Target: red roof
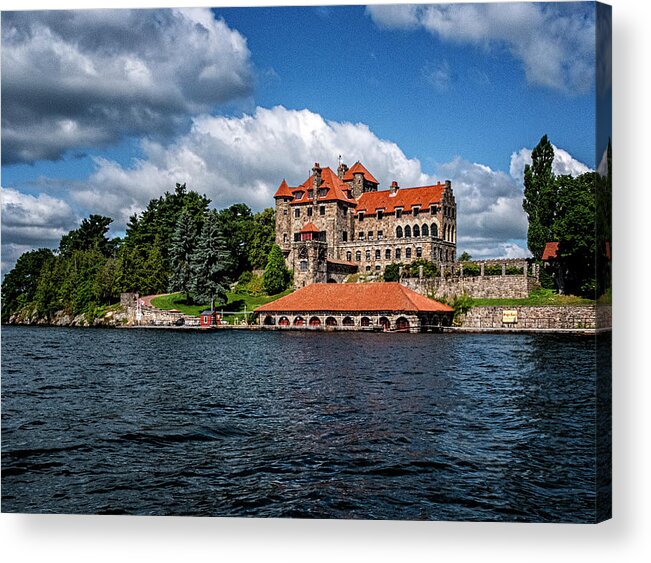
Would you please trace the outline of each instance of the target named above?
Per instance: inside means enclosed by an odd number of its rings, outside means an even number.
[[[274,196],[274,198],[283,197],[285,197],[292,198],[293,196],[288,185],[284,179],[283,180],[279,187]]]
[[[356,263],[342,260],[327,258],[326,261],[333,264],[342,265],[358,268],[358,264]]]
[[[542,261],[546,261],[557,257],[557,253],[559,244],[558,242],[547,242],[544,249],[542,256]]]
[[[453,312],[452,308],[437,301],[428,298],[405,287],[398,282],[379,282],[375,283],[347,284],[322,283],[309,285],[277,300],[258,307],[255,312],[309,312],[320,311],[381,312],[385,311],[406,312]]]
[[[445,184],[437,183],[439,184],[412,188],[406,188],[398,189],[395,195],[391,195],[390,190],[385,190],[374,192],[365,192],[359,197],[356,212],[363,211],[371,214],[380,209],[387,213],[393,213],[396,207],[401,208],[405,211],[412,210],[414,206],[418,206],[424,210],[428,209],[431,205],[440,203],[445,189]]]
[[[327,190],[325,194],[320,196],[317,193],[317,198],[319,202],[336,201],[344,201],[355,204],[355,200],[346,196],[351,187],[347,186],[329,167],[322,169],[321,174],[322,182],[317,189],[321,190],[323,189]],[[308,190],[312,190],[314,185],[314,175],[311,175],[304,183],[295,188],[290,188],[290,191],[294,194],[294,198],[291,203],[294,204],[307,202],[312,200],[308,196]],[[300,198],[296,197],[298,195],[302,196]]]
[[[317,233],[321,232],[316,226],[313,222],[309,222],[301,228],[299,232],[302,233]]]
[[[371,173],[358,161],[349,169],[345,173],[343,179],[345,181],[352,181],[354,178],[354,174],[361,172],[364,176],[367,181],[377,184],[380,184]]]

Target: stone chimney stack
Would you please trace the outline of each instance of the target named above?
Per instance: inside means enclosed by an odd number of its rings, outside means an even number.
[[[390,186],[390,195],[396,195],[397,192],[399,188],[398,184],[396,181],[392,181],[391,185]]]
[[[316,200],[317,198],[317,193],[320,186],[322,182],[322,169],[317,161],[312,169],[313,175],[313,199]]]
[[[342,163],[339,164],[337,171],[339,179],[343,181],[343,178],[348,169],[348,166],[342,162]]]
[[[451,182],[450,180],[446,180],[445,183],[445,190],[449,192],[450,190],[451,192]]]

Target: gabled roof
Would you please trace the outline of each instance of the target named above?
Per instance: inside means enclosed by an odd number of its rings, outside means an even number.
[[[453,312],[452,308],[437,301],[428,298],[405,287],[398,282],[379,282],[375,283],[347,284],[322,283],[309,285],[277,300],[258,307],[255,312],[313,312],[317,311],[384,312]]]
[[[377,184],[379,184],[378,180],[358,161],[349,169],[345,173],[343,179],[345,181],[352,181],[354,178],[354,174],[359,172],[363,173],[365,179],[370,182]]]
[[[542,260],[545,261],[556,258],[558,250],[559,242],[547,242],[544,249],[542,256]]]
[[[289,187],[284,178],[278,189],[274,195],[274,198],[283,197],[285,197],[292,198],[293,196],[292,192],[291,192]]]
[[[439,183],[434,185],[410,188],[400,188],[393,196],[389,190],[385,190],[374,192],[364,192],[358,199],[356,212],[364,211],[366,213],[372,214],[381,209],[386,213],[393,213],[397,207],[407,211],[412,210],[414,206],[419,207],[424,210],[428,209],[431,205],[440,203],[445,189],[445,184]]]
[[[301,228],[299,232],[302,233],[316,233],[320,232],[320,231],[313,222],[309,222]]]
[[[321,202],[336,201],[343,201],[354,204],[355,200],[347,196],[350,187],[343,182],[329,167],[322,169],[321,174],[322,183],[318,187],[319,191],[323,189],[327,190],[325,194],[321,196],[317,195],[317,200]],[[312,190],[314,183],[314,175],[311,175],[304,183],[295,188],[290,188],[290,191],[294,194],[294,198],[291,203],[303,203],[311,200],[307,195],[308,190]],[[296,194],[300,192],[304,195],[300,199],[296,198]]]

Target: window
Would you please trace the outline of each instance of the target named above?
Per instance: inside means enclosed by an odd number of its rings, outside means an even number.
[[[395,251],[395,256],[396,260],[399,260],[401,257],[401,249],[399,248],[398,247]]]
[[[437,207],[436,205],[432,205],[430,208],[430,212],[432,215],[436,215],[437,211]]]
[[[412,251],[411,247],[407,247],[405,250],[405,255],[407,259],[411,258],[412,252]]]
[[[320,206],[319,210],[319,214],[322,216],[326,215],[325,214],[325,206]]]
[[[283,236],[283,242],[286,243],[287,243],[288,237],[287,233],[284,233]]]
[[[431,226],[431,235],[434,237],[438,237],[438,228],[436,223],[432,223]]]
[[[288,213],[288,212],[287,208],[284,208],[283,211],[283,215],[287,215]]]
[[[343,206],[343,215],[346,216],[347,216],[348,211],[348,207],[347,206]]]
[[[299,191],[295,193],[295,199],[300,200],[303,198],[304,192],[300,191]]]
[[[361,261],[361,251],[357,250],[359,251],[356,251],[355,256],[356,261]]]
[[[370,261],[371,259],[371,250],[369,249],[367,249],[365,253],[365,257],[366,261]]]
[[[308,190],[307,194],[308,198],[309,199],[313,199],[313,190]]]
[[[383,238],[383,232],[382,230],[378,230],[377,233],[377,238],[378,240],[382,240]]]
[[[294,233],[294,242],[296,242],[300,241],[300,233]]]
[[[380,220],[383,218],[383,210],[378,210],[377,213],[377,219]]]
[[[372,271],[371,270],[371,266],[369,265],[367,265],[365,269],[368,272]]]
[[[359,232],[358,235],[358,240],[364,240],[364,234],[363,232]]]
[[[401,218],[402,216],[402,208],[397,208],[395,211],[395,215],[397,219]]]
[[[381,251],[380,249],[376,249],[375,254],[375,258],[376,260],[380,260],[381,258]]]
[[[351,251],[347,251],[346,258],[348,262],[352,262],[352,253]]]
[[[420,235],[420,227],[417,225],[416,224],[413,228],[413,236],[415,237],[419,237]]]
[[[389,248],[388,247],[385,251],[385,259],[387,260],[391,259],[391,249]]]
[[[343,242],[347,242],[348,240],[348,235],[347,231],[343,231],[342,234],[342,238]]]
[[[295,210],[294,214],[296,218],[300,217],[300,208],[297,207]]]
[[[378,271],[382,270],[381,269],[381,266],[378,264],[375,265],[375,270]]]
[[[422,227],[422,236],[429,236],[429,228],[427,224],[424,224]]]
[[[406,226],[404,230],[405,239],[406,238],[410,238],[411,236],[411,230],[410,226]]]
[[[363,221],[364,214],[363,212],[359,212],[358,215],[358,219],[360,222]]]
[[[421,247],[417,247],[416,250],[416,257],[418,258],[422,257],[422,249]]]
[[[373,240],[373,231],[368,231],[367,238],[367,240]]]
[[[300,263],[300,270],[301,272],[305,272],[307,271],[307,267],[308,265],[307,260],[301,260]]]
[[[307,210],[307,216],[310,217],[312,216],[312,211],[313,211],[312,207],[308,207]]]
[[[398,238],[402,238],[403,236],[403,231],[402,227],[398,226],[396,229],[396,237]]]
[[[318,197],[325,197],[327,194],[328,190],[324,188],[320,188],[318,191]]]
[[[418,206],[414,206],[413,209],[413,215],[414,217],[418,216],[418,215],[420,208]]]

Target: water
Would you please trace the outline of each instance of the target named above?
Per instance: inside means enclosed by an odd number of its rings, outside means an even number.
[[[2,511],[11,512],[397,519],[589,521],[595,520],[595,342],[592,338],[543,335],[496,335],[255,332],[193,332],[2,327]]]

